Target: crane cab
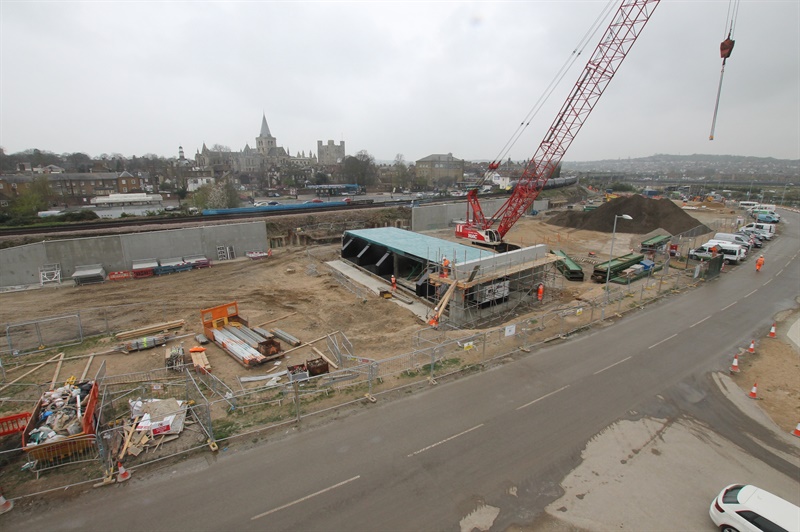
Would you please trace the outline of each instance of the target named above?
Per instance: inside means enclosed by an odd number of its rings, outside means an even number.
[[[496,229],[480,229],[468,224],[457,224],[455,233],[457,237],[466,238],[480,243],[484,245],[495,246],[502,244],[502,238]]]

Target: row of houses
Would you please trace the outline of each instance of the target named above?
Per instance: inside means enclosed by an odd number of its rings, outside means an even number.
[[[69,204],[77,202],[89,203],[90,198],[95,197],[121,193],[141,193],[152,189],[149,174],[140,172],[135,175],[126,171],[118,172],[76,173],[58,172],[45,174],[55,204]],[[13,175],[0,175],[0,206],[8,206],[11,201],[31,187],[34,177],[30,175],[20,174]]]

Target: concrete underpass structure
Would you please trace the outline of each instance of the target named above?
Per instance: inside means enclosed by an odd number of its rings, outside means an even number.
[[[394,274],[399,285],[436,305],[451,285],[456,285],[448,307],[449,322],[455,326],[462,327],[488,320],[522,305],[530,306],[538,303],[537,290],[541,283],[546,290],[555,286],[562,278],[555,269],[554,265],[558,258],[548,253],[545,245],[537,245],[503,253],[462,244],[396,228],[389,227],[346,231],[343,235],[341,257],[345,260],[388,281]],[[442,263],[445,256],[451,262],[447,276],[442,270]]]

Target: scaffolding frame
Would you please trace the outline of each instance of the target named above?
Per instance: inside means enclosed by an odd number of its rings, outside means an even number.
[[[52,283],[61,284],[62,279],[61,272],[61,267],[60,263],[54,263],[52,264],[44,264],[39,267],[39,272],[40,286]]]
[[[456,278],[457,272],[455,268],[451,268],[452,276],[443,277],[441,272],[433,272],[439,265],[427,263],[428,282],[436,288],[433,296],[429,298],[437,309],[447,288],[456,283],[456,291],[449,303],[450,307],[447,313],[452,325],[458,327],[481,328],[503,320],[522,311],[530,311],[553,299],[554,290],[560,291],[564,285],[564,279],[556,267],[559,258],[551,254],[546,256],[499,268],[491,273],[462,279]],[[540,284],[544,285],[544,296],[542,301],[538,300],[537,291]],[[458,307],[460,316],[454,317],[453,307]]]

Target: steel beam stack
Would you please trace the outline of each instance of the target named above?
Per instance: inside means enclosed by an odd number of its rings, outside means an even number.
[[[243,365],[248,367],[261,364],[266,362],[266,358],[260,353],[245,342],[233,334],[226,328],[224,329],[213,329],[214,341],[222,347],[226,352]]]

